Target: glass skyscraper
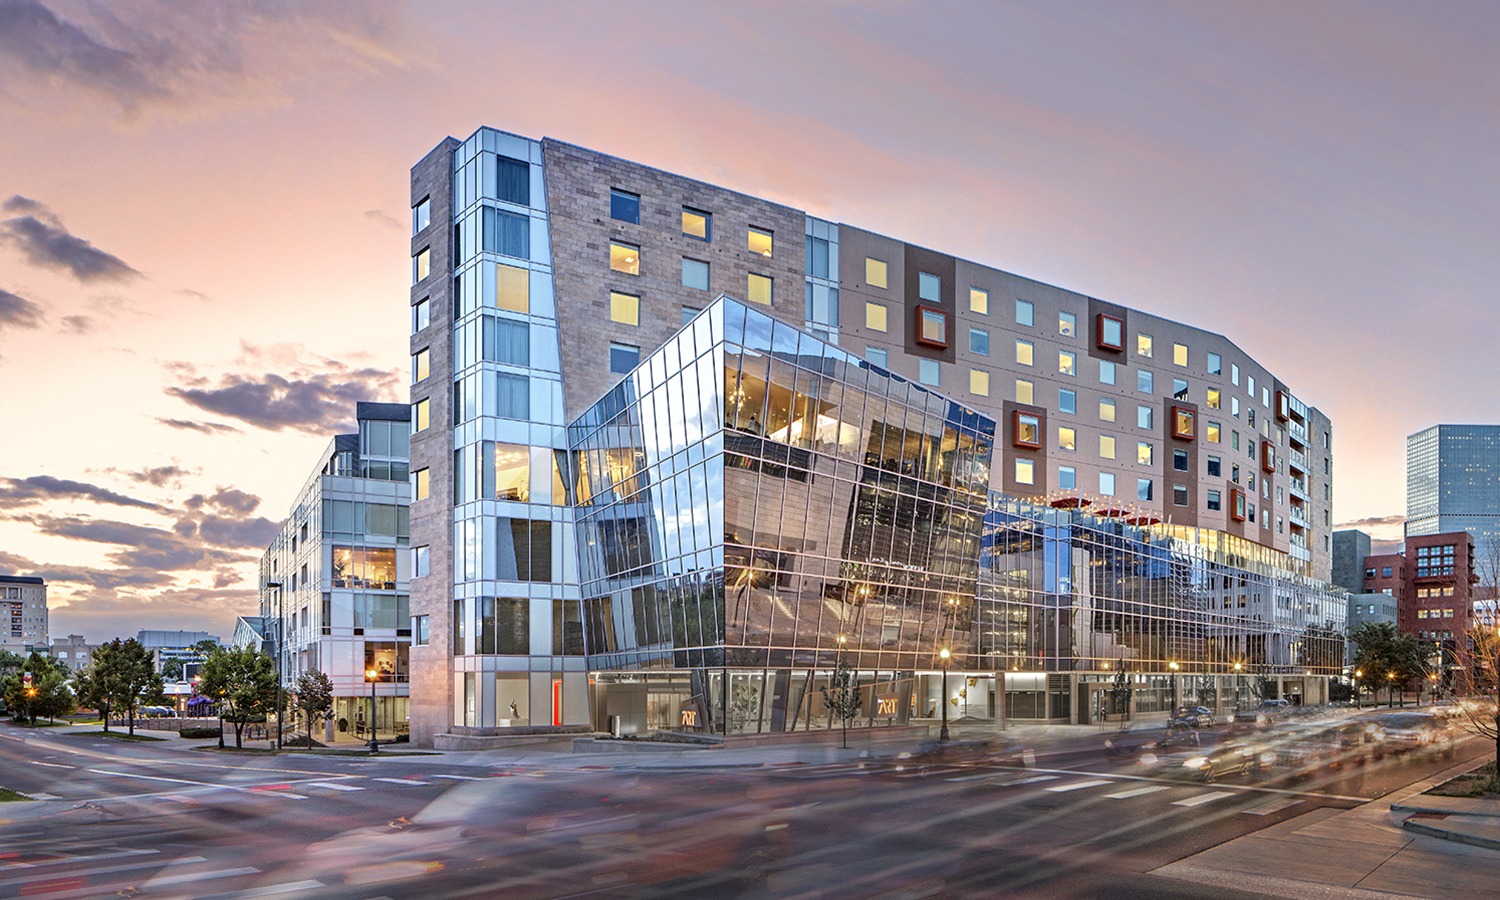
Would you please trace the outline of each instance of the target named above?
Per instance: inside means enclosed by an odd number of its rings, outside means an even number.
[[[1407,437],[1407,505],[1406,534],[1413,536],[1467,531],[1474,537],[1476,557],[1481,561],[1500,550],[1500,425],[1444,425],[1434,425]]]

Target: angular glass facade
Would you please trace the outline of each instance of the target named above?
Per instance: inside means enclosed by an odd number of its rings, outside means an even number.
[[[1481,560],[1494,557],[1500,549],[1500,425],[1438,425],[1410,435],[1407,440],[1407,514],[1405,534],[1415,536],[1467,531],[1474,537],[1476,552]]]

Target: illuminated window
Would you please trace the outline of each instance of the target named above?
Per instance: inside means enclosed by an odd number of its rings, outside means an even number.
[[[681,260],[682,286],[705,291],[709,289],[710,266],[708,262],[684,258]]]
[[[1099,441],[1099,457],[1105,459],[1116,459],[1116,440],[1113,436],[1101,435]]]
[[[1076,451],[1076,432],[1074,428],[1070,427],[1059,427],[1058,432],[1058,446],[1060,450],[1071,451]]]
[[[635,224],[640,224],[640,196],[634,193],[612,188],[610,194],[610,215],[612,219]]]
[[[918,299],[934,302],[941,302],[941,277],[925,272],[919,272],[918,283]]]
[[[1015,359],[1018,364],[1030,366],[1034,361],[1034,346],[1032,342],[1018,339],[1015,342]]]
[[[865,261],[865,274],[866,282],[870,287],[888,288],[888,266],[885,261],[867,257]]]
[[[751,252],[764,257],[771,257],[773,253],[773,232],[753,227],[749,227],[748,233],[747,249]]]
[[[937,347],[947,347],[948,343],[947,324],[947,314],[943,311],[927,307],[918,307],[917,312],[918,320],[917,343]]]
[[[1196,436],[1196,430],[1195,413],[1190,409],[1173,405],[1171,413],[1171,428],[1173,437],[1182,440],[1193,440]]]
[[[706,241],[711,241],[712,233],[712,214],[688,207],[683,207],[681,215],[681,226],[683,235]]]
[[[1114,400],[1106,398],[1101,398],[1099,402],[1099,417],[1101,421],[1112,422],[1116,421],[1116,405]]]
[[[1020,484],[1025,484],[1030,485],[1035,483],[1035,465],[1034,460],[1018,458],[1015,461],[1015,481]]]
[[[970,392],[979,396],[989,396],[990,390],[990,377],[989,372],[979,369],[971,369],[969,381],[970,385]]]
[[[1067,490],[1076,489],[1076,471],[1075,467],[1069,466],[1058,466],[1057,488]]]
[[[529,312],[529,273],[526,269],[498,263],[495,267],[496,277],[496,285],[495,304],[496,308],[524,313]]]
[[[1113,473],[1101,472],[1099,475],[1099,493],[1104,496],[1114,496],[1116,488],[1115,476]]]
[[[1147,442],[1138,442],[1137,463],[1144,465],[1152,465],[1154,458],[1154,449],[1153,445]]]
[[[1028,301],[1017,299],[1015,302],[1015,320],[1018,325],[1029,327],[1034,326],[1034,305]]]
[[[888,329],[888,314],[887,307],[882,304],[866,301],[866,328],[885,333]]]
[[[640,263],[640,255],[639,248],[632,245],[611,241],[610,246],[610,267],[612,271],[633,275],[639,275]]]
[[[1076,354],[1070,351],[1059,351],[1058,364],[1059,373],[1065,375],[1072,376],[1076,375]]]
[[[1153,336],[1142,333],[1138,333],[1137,338],[1137,355],[1148,358],[1152,358],[1154,354],[1153,345]]]
[[[1207,400],[1206,404],[1208,408],[1215,409],[1221,408],[1221,390],[1214,388],[1207,389]]]
[[[1034,384],[1031,380],[1017,379],[1015,383],[1015,401],[1022,404],[1031,405],[1034,403]]]
[[[429,248],[422,248],[413,258],[413,284],[418,283],[430,276],[431,269],[431,256]]]
[[[1013,425],[1012,444],[1017,447],[1036,449],[1041,447],[1041,437],[1040,418],[1036,415],[1015,410],[1013,414]]]
[[[970,311],[980,314],[987,315],[989,311],[989,295],[988,291],[982,289],[971,287],[969,298]]]
[[[413,227],[412,231],[413,237],[430,226],[431,212],[430,198],[423,198],[413,209]]]
[[[1059,319],[1058,328],[1060,336],[1072,337],[1076,336],[1077,322],[1077,318],[1075,314],[1070,312],[1059,312]]]
[[[1221,443],[1221,424],[1217,422],[1209,421],[1206,424],[1205,435],[1207,441],[1214,443]]]
[[[413,500],[420,500],[428,498],[430,489],[429,468],[423,468],[413,472]]]
[[[1173,359],[1174,365],[1185,367],[1188,365],[1188,348],[1185,344],[1177,343],[1173,343]]]
[[[412,355],[412,383],[419,383],[430,376],[430,353],[428,348],[424,348]]]
[[[610,295],[611,321],[632,326],[639,326],[639,297],[611,290]]]
[[[496,499],[526,501],[530,500],[530,450],[528,446],[503,443],[495,443],[494,448],[494,486]]]
[[[751,302],[770,306],[773,302],[773,278],[755,273],[749,273],[747,281],[747,299]]]
[[[426,430],[430,425],[430,400],[422,399],[412,405],[412,433],[418,433]]]

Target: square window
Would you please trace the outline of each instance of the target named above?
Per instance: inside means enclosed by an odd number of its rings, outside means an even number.
[[[1222,426],[1219,422],[1208,421],[1206,425],[1205,437],[1208,442],[1216,443],[1220,443]]]
[[[1072,376],[1076,376],[1076,354],[1071,351],[1059,351],[1058,363],[1059,373],[1063,375]]]
[[[1030,459],[1017,458],[1015,461],[1015,481],[1020,484],[1025,484],[1030,485],[1035,483],[1035,462]]]
[[[1102,398],[1099,402],[1099,417],[1101,421],[1112,422],[1116,422],[1116,405],[1114,399]]]
[[[431,259],[430,248],[423,248],[413,258],[413,284],[419,283],[430,276],[431,268]]]
[[[412,306],[412,331],[414,335],[430,326],[430,305],[428,300],[425,298]]]
[[[1117,382],[1117,364],[1106,360],[1099,360],[1099,380],[1101,384],[1115,385]]]
[[[1173,468],[1175,471],[1188,472],[1190,469],[1189,453],[1185,450],[1179,449],[1173,449]]]
[[[1153,373],[1147,370],[1138,370],[1138,379],[1137,388],[1139,392],[1149,393],[1153,393]]]
[[[500,309],[524,313],[529,312],[529,292],[530,274],[527,269],[498,263],[495,267],[496,281],[495,306]]]
[[[1144,465],[1152,465],[1154,460],[1154,446],[1147,442],[1138,442],[1137,463]]]
[[[1222,358],[1220,354],[1215,352],[1209,352],[1207,355],[1207,373],[1211,375],[1218,375],[1222,374]]]
[[[1076,489],[1076,471],[1075,467],[1069,466],[1059,466],[1057,484],[1059,489],[1068,490]]]
[[[430,401],[422,398],[412,405],[412,433],[420,433],[430,427]]]
[[[918,287],[918,299],[934,302],[941,302],[941,280],[939,276],[924,272],[919,272]]]
[[[773,255],[773,232],[751,226],[748,230],[747,249],[752,253],[768,258]]]
[[[1116,440],[1113,436],[1103,435],[1099,439],[1099,456],[1103,459],[1116,459]]]
[[[1187,345],[1179,343],[1173,343],[1173,364],[1185,368],[1188,364],[1188,349]]]
[[[610,215],[612,219],[635,224],[640,224],[640,196],[634,193],[612,188],[610,194]]]
[[[1104,496],[1114,496],[1116,488],[1115,476],[1113,473],[1101,472],[1099,475],[1099,493]]]
[[[1058,446],[1060,450],[1069,451],[1076,451],[1076,432],[1074,428],[1065,426],[1058,429]]]
[[[1012,419],[1013,428],[1012,439],[1013,446],[1024,448],[1036,449],[1041,447],[1041,438],[1040,419],[1037,415],[1018,411],[1014,411]]]
[[[640,255],[639,248],[633,245],[610,241],[610,267],[612,271],[633,275],[639,275],[640,263]]]
[[[422,468],[412,473],[413,481],[413,500],[420,500],[427,499],[430,495],[430,473],[428,468]]]
[[[1031,380],[1017,379],[1015,383],[1015,402],[1030,405],[1034,405],[1034,384]]]
[[[639,297],[611,290],[610,295],[611,321],[622,324],[633,326],[639,326]]]
[[[1207,408],[1216,409],[1221,408],[1221,390],[1214,388],[1207,389],[1206,402]]]
[[[1222,509],[1221,491],[1212,489],[1207,491],[1206,504],[1206,509],[1218,511]]]
[[[1118,318],[1100,313],[1096,318],[1096,346],[1100,349],[1116,352],[1123,351],[1123,321]]]
[[[1024,340],[1018,339],[1015,342],[1015,360],[1018,364],[1030,366],[1034,364],[1034,346],[1032,342]]]
[[[1137,412],[1137,427],[1144,429],[1152,429],[1154,426],[1154,411],[1152,407],[1139,405]]]
[[[414,237],[430,225],[431,213],[430,198],[423,198],[413,209],[413,227],[412,234]]]
[[[773,304],[773,278],[755,273],[749,273],[747,280],[747,301],[769,306]]]
[[[940,386],[940,363],[936,360],[923,358],[919,360],[919,382],[924,385],[931,386]]]
[[[865,276],[867,285],[871,287],[888,288],[888,266],[885,261],[867,257],[865,261]]]
[[[978,355],[989,356],[990,336],[988,330],[971,327],[969,332],[970,338],[969,342],[970,346],[970,352]]]
[[[640,347],[612,342],[609,346],[609,355],[610,371],[615,374],[628,374],[638,366],[640,358]]]
[[[947,313],[927,307],[917,307],[918,320],[917,343],[936,347],[948,347],[947,322]]]
[[[707,212],[683,206],[681,216],[681,229],[683,235],[708,242],[712,240],[712,214]]]
[[[868,362],[883,368],[888,368],[888,350],[871,346],[867,346],[865,357]]]
[[[1173,484],[1173,504],[1180,507],[1187,507],[1189,504],[1189,492],[1187,486],[1179,484]]]
[[[884,304],[866,301],[866,329],[882,332],[888,332],[888,310]]]
[[[1137,478],[1137,499],[1141,501],[1149,501],[1153,499],[1154,493],[1154,483],[1151,479],[1143,478]]]
[[[1171,412],[1171,428],[1173,437],[1180,440],[1194,440],[1196,436],[1196,424],[1194,411],[1185,407],[1173,406]]]
[[[1137,355],[1148,358],[1154,357],[1153,336],[1143,333],[1138,333],[1137,338]]]
[[[1034,304],[1028,301],[1017,299],[1015,302],[1015,320],[1018,325],[1029,327],[1034,326]]]
[[[417,384],[430,376],[430,353],[428,348],[422,348],[416,353],[412,355],[412,383]]]
[[[1172,395],[1174,399],[1183,400],[1188,400],[1189,384],[1185,379],[1181,379],[1173,378],[1173,391]]]
[[[969,298],[969,304],[971,312],[984,315],[987,315],[989,310],[989,294],[987,290],[971,287]]]
[[[1076,314],[1069,312],[1060,312],[1059,316],[1058,331],[1061,336],[1070,337],[1076,337],[1077,319]]]
[[[979,396],[989,396],[990,390],[990,377],[989,372],[979,369],[970,369],[970,392]]]
[[[1059,395],[1058,404],[1060,412],[1072,414],[1076,414],[1076,392],[1070,389],[1059,389]]]
[[[686,287],[705,291],[709,289],[709,281],[710,267],[709,262],[683,258],[681,264],[682,285]]]

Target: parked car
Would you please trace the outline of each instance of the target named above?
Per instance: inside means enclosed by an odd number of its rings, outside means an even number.
[[[170,707],[153,705],[140,707],[138,711],[140,717],[145,718],[175,718],[177,714],[175,710]]]
[[[1215,719],[1211,710],[1202,706],[1192,706],[1188,707],[1180,707],[1174,710],[1168,720],[1168,728],[1188,728],[1192,729],[1209,728],[1215,726]]]

